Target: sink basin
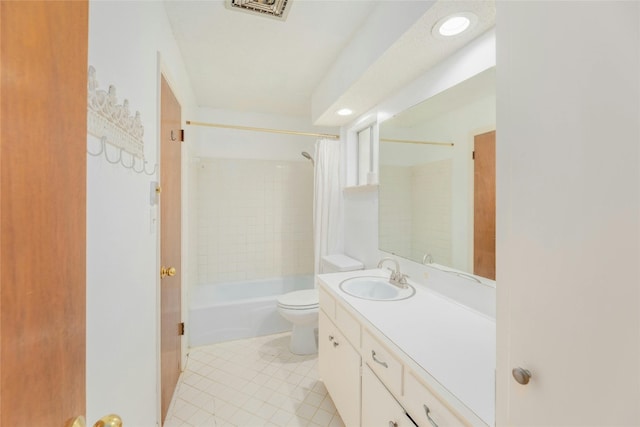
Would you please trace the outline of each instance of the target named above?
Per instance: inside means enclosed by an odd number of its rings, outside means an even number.
[[[408,284],[406,289],[390,284],[388,278],[373,276],[359,276],[342,281],[339,286],[342,291],[354,297],[370,300],[389,301],[393,301],[407,299],[415,294],[415,288]]]

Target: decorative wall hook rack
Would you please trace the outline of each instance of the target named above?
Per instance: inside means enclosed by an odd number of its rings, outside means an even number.
[[[148,163],[144,158],[144,131],[139,110],[133,116],[129,110],[129,103],[126,98],[121,105],[117,100],[115,86],[110,85],[108,91],[98,89],[98,82],[96,78],[96,71],[93,66],[89,66],[88,77],[87,130],[89,134],[97,137],[100,141],[100,148],[97,153],[92,152],[87,148],[88,155],[97,156],[104,154],[106,160],[112,164],[120,164],[125,168],[130,169],[139,174],[143,172],[148,175],[154,175],[158,167],[157,162],[154,166],[152,172],[147,172]],[[117,159],[111,158],[106,143],[116,147]],[[123,152],[127,153],[130,158],[129,162],[124,160]]]
[[[115,151],[117,154],[109,154],[110,149],[106,146],[108,142],[105,136],[99,139],[100,147],[97,152],[93,152],[87,148],[87,153],[92,156],[96,157],[104,155],[104,156],[108,163],[115,164],[121,164],[124,168],[133,170],[135,173],[140,174],[144,172],[147,175],[152,176],[156,174],[158,166],[157,163],[153,165],[153,169],[151,171],[147,171],[147,166],[151,164],[146,160],[140,158],[128,153],[122,147],[115,147],[110,151]],[[126,156],[130,158],[129,160],[125,161]],[[126,155],[122,153],[127,153]]]

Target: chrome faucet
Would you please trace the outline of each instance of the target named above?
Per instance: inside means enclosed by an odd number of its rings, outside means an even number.
[[[395,264],[395,269],[390,269],[391,273],[389,279],[390,283],[401,288],[407,288],[408,286],[407,280],[406,280],[408,276],[400,272],[400,267],[398,261],[392,258],[387,257],[383,258],[379,261],[377,267],[381,269],[385,261],[391,261]]]

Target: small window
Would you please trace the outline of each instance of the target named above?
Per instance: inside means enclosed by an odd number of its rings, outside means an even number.
[[[368,174],[373,171],[372,158],[373,134],[372,127],[370,126],[358,132],[358,174],[357,185],[366,185],[368,182]]]

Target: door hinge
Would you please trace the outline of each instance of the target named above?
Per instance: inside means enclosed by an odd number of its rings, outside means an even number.
[[[184,129],[181,129],[180,132],[180,142],[184,142]]]
[[[475,160],[475,151],[472,151],[472,159]]]
[[[183,322],[182,321],[179,325],[179,335],[182,336],[184,335],[185,331],[185,323]]]

